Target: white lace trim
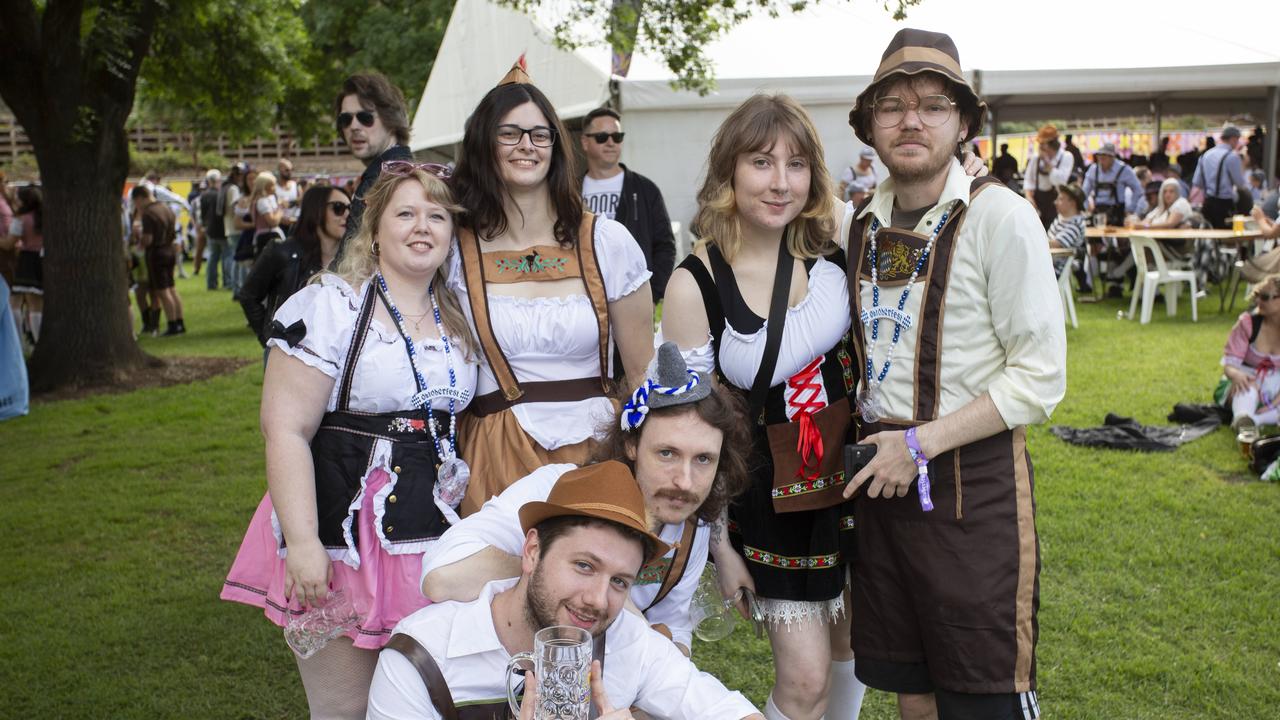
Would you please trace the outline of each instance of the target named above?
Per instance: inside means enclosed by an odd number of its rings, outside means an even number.
[[[784,626],[789,631],[793,622],[799,628],[812,621],[822,624],[834,623],[842,617],[845,611],[843,593],[834,598],[826,601],[794,601],[761,597],[757,596],[756,601],[757,607],[764,617],[766,622],[774,626]]]

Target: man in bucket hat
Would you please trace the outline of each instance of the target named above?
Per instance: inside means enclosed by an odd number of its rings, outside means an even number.
[[[652,626],[671,638],[687,655],[691,646],[690,602],[706,563],[713,525],[729,501],[746,488],[746,455],[749,446],[740,398],[688,369],[675,343],[667,343],[658,349],[655,375],[632,395],[600,444],[596,461],[619,460],[631,468],[644,496],[652,531],[678,548],[644,571],[631,589],[631,599]],[[519,554],[524,540],[517,514],[526,503],[547,498],[557,480],[576,467],[570,464],[553,464],[542,467],[518,481],[448,531],[423,557],[423,594],[434,601],[475,599],[487,581],[519,575]],[[718,562],[743,562],[726,542],[713,548]]]
[[[458,718],[457,706],[465,706],[467,717],[505,717],[506,664],[514,653],[532,651],[534,632],[554,624],[586,629],[595,639],[591,695],[602,720],[629,718],[632,704],[659,718],[763,718],[740,693],[728,691],[716,678],[701,672],[669,642],[650,630],[644,620],[622,608],[645,562],[661,558],[670,547],[650,530],[645,499],[630,470],[621,462],[609,461],[571,470],[558,479],[545,501],[526,502],[518,513],[524,534],[520,578],[489,582],[476,601],[435,603],[404,619],[379,659],[370,691],[368,717],[377,720],[396,718]],[[526,693],[522,717],[532,717],[532,693]]]
[[[858,678],[871,687],[899,693],[902,717],[935,717],[945,720],[1037,718],[1035,690],[1039,555],[1025,426],[1045,421],[1065,392],[1065,333],[1045,234],[1034,207],[993,179],[967,177],[955,156],[980,131],[986,108],[961,71],[955,43],[944,34],[904,28],[892,39],[870,86],[857,97],[849,119],[859,139],[873,146],[890,173],[872,198],[846,217],[852,325],[863,382],[857,397],[859,442],[876,446],[876,456],[850,480],[845,494],[863,493],[856,511],[859,548],[852,576],[852,639]]]
[[[1094,164],[1086,171],[1082,188],[1088,202],[1087,211],[1105,214],[1109,225],[1122,225],[1126,214],[1136,214],[1138,204],[1144,197],[1143,186],[1130,166],[1118,157],[1114,143],[1104,143],[1094,154]]]

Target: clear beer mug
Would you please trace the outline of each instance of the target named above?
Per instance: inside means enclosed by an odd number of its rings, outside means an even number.
[[[536,675],[536,697],[533,717],[539,720],[588,720],[590,705],[590,672],[593,648],[592,636],[585,629],[569,626],[551,626],[538,631],[534,637],[534,649],[532,653],[525,652],[514,655],[508,663],[507,690],[509,705],[514,716],[519,717],[521,708],[515,697],[512,680],[516,667],[528,666]],[[529,688],[526,684],[525,697],[526,701],[531,697]]]

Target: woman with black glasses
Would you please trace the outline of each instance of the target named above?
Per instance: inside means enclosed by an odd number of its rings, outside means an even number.
[[[476,396],[460,425],[463,458],[471,467],[471,483],[459,511],[463,517],[521,477],[546,464],[556,462],[585,463],[599,422],[613,415],[610,392],[612,346],[616,343],[627,375],[640,379],[653,353],[653,305],[644,255],[629,232],[619,223],[584,212],[572,150],[555,109],[518,65],[480,101],[467,123],[452,186],[464,211],[459,217],[458,252],[452,256],[449,283],[471,321],[484,356]]]
[[[349,198],[340,188],[324,186],[311,188],[304,194],[300,209],[300,219],[291,237],[284,242],[268,244],[253,266],[239,293],[239,299],[249,324],[265,349],[266,343],[265,329],[276,310],[291,296],[309,282],[314,275],[331,265],[345,231],[349,207]]]

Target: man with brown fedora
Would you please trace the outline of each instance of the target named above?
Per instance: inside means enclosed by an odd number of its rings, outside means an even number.
[[[666,639],[650,630],[644,620],[622,609],[644,563],[664,556],[671,548],[651,531],[644,497],[627,465],[610,461],[573,470],[560,477],[545,501],[525,503],[518,515],[525,534],[519,578],[489,582],[477,601],[434,603],[403,620],[379,660],[369,696],[369,719],[416,718],[506,717],[507,662],[514,653],[532,651],[534,633],[547,626],[566,625],[586,629],[595,640],[592,696],[601,720],[629,718],[632,705],[659,718],[763,718],[741,694],[729,691],[712,676],[702,673]]]
[[[644,498],[651,531],[677,548],[645,567],[629,592],[632,605],[652,625],[689,654],[693,627],[689,606],[711,550],[719,563],[744,563],[722,536],[712,544],[712,530],[730,500],[746,489],[749,444],[741,398],[689,370],[676,344],[667,342],[658,349],[654,375],[633,393],[599,444],[594,461],[622,461],[633,471]],[[574,464],[549,464],[520,479],[451,528],[423,556],[422,593],[434,602],[475,599],[488,581],[518,575],[524,538],[518,514],[527,503],[546,499],[559,479],[575,469]]]
[[[1074,167],[1074,156],[1062,147],[1057,129],[1053,125],[1047,124],[1040,128],[1036,136],[1037,154],[1028,160],[1024,180],[1024,193],[1028,199],[1034,203],[1039,213],[1043,226],[1047,229],[1056,216],[1055,202],[1057,195],[1057,188],[1070,182]]]
[[[858,138],[874,147],[890,174],[871,199],[845,217],[852,327],[863,382],[857,397],[859,442],[876,446],[874,458],[851,478],[845,494],[862,493],[856,512],[859,547],[852,574],[852,639],[858,678],[871,687],[898,693],[901,717],[996,720],[1038,717],[1035,692],[1039,554],[1025,425],[1043,422],[1065,393],[1065,333],[1045,232],[1032,206],[993,178],[969,178],[955,157],[980,132],[986,108],[961,71],[957,48],[945,34],[905,28],[893,38],[870,85],[856,98],[849,120]]]

